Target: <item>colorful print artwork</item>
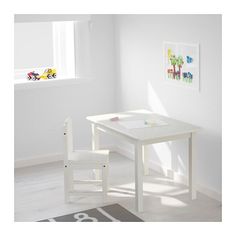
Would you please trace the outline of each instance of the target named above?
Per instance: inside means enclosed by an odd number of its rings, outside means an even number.
[[[164,52],[165,66],[164,71],[165,75],[165,79],[169,82],[175,83],[176,85],[180,85],[194,88],[199,89],[199,46],[195,44],[172,43],[166,42],[164,45]]]

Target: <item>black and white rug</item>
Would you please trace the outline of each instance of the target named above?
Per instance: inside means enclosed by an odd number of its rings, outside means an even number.
[[[124,208],[118,204],[113,204],[111,205],[105,206],[88,210],[83,211],[70,214],[56,217],[39,221],[40,222],[140,222],[144,221],[142,220]]]

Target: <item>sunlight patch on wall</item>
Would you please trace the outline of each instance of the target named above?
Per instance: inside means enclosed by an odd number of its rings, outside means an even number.
[[[164,143],[155,144],[151,145],[151,148],[154,153],[154,157],[153,160],[155,163],[155,159],[163,168],[163,171],[171,170],[172,168],[172,162],[173,162],[172,158],[172,154],[170,146],[168,142],[164,142]],[[147,98],[148,106],[150,110],[159,114],[162,115],[169,117],[168,113],[162,102],[157,94],[150,81],[148,81],[147,84]],[[167,175],[168,177],[168,173],[164,173]]]
[[[178,165],[178,173],[183,174],[185,174],[186,170],[186,167],[183,161],[183,160],[180,155],[177,155]]]
[[[153,87],[149,81],[147,83],[147,93],[148,99],[147,97],[148,105],[148,106],[151,110],[152,111],[157,113],[161,115],[168,116],[167,110],[165,108],[160,99],[156,93]]]
[[[154,155],[158,158],[158,160],[161,165],[162,166],[166,168],[171,169],[171,160],[172,162],[171,152],[170,148],[166,142],[163,143],[155,144],[152,145],[152,148],[155,153]]]

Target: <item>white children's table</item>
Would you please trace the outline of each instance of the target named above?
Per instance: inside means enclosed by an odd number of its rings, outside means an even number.
[[[99,149],[99,131],[105,132],[117,136],[134,145],[135,149],[135,203],[137,211],[142,212],[143,210],[143,175],[148,173],[148,169],[146,145],[176,140],[179,139],[188,139],[188,150],[189,156],[188,173],[189,187],[191,199],[195,199],[196,197],[194,164],[195,156],[195,134],[199,129],[199,127],[183,122],[159,115],[155,113],[145,110],[126,111],[125,112],[106,114],[87,117],[87,120],[91,122],[92,128],[92,146],[93,150]],[[111,118],[115,118],[112,122]]]

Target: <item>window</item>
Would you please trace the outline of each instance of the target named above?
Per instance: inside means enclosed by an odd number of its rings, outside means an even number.
[[[27,83],[32,81],[27,79],[27,74],[33,71],[38,74],[40,74],[35,76],[40,79],[40,83],[44,79],[49,81],[45,76],[54,80],[70,79],[79,78],[90,74],[90,22],[88,21],[81,22],[75,21],[52,21],[50,22],[39,22],[15,23],[15,39],[14,43],[15,49],[15,58],[14,62],[15,72],[15,83]],[[51,77],[53,75],[49,69],[52,70],[55,76]],[[35,77],[33,80],[37,80]]]
[[[33,70],[42,72],[45,68],[54,66],[53,61],[53,46],[52,23],[45,22],[41,23],[19,23],[15,24],[14,33],[15,38],[14,43],[14,54],[15,80],[19,80],[26,81],[27,73]]]

